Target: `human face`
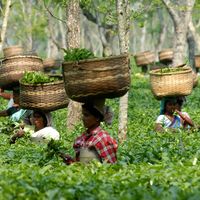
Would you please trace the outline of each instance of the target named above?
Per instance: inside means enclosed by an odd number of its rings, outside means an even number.
[[[171,101],[168,101],[166,104],[166,113],[171,114],[173,114],[176,108],[175,102]]]
[[[35,131],[41,130],[41,129],[45,127],[45,125],[43,117],[38,113],[34,113],[33,116],[32,120],[33,124],[35,127]]]
[[[83,108],[82,111],[82,120],[85,128],[90,129],[94,128],[98,126],[100,122],[99,123],[99,119],[98,119],[94,116],[87,110]]]

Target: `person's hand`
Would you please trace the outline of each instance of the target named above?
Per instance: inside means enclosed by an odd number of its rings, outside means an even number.
[[[62,153],[61,152],[59,156],[63,159],[63,161],[64,163],[68,165],[69,165],[74,162],[73,158],[69,155]]]
[[[11,106],[14,107],[18,108],[19,106],[20,105],[15,103]]]
[[[16,134],[17,137],[19,138],[24,136],[24,130],[20,128]]]

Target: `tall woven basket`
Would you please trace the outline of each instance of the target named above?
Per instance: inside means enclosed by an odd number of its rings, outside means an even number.
[[[43,66],[42,59],[36,56],[28,55],[18,55],[20,56],[15,56],[9,57],[3,60],[2,60],[0,68],[0,87],[6,89],[10,90],[13,87],[17,85],[19,85],[19,80],[23,75],[26,71],[43,71]]]
[[[173,50],[171,49],[165,49],[159,52],[159,58],[160,62],[171,62],[173,58]]]
[[[130,78],[129,55],[121,55],[119,56],[113,56],[105,58],[97,59],[83,60],[76,63],[74,62],[65,62],[62,64],[64,81],[65,83],[65,87],[67,95],[73,100],[80,102],[84,102],[89,99],[101,97],[99,98],[113,98],[122,96],[129,90],[130,84]]]
[[[193,78],[192,69],[189,67],[185,67],[182,67],[181,71],[165,73],[162,73],[160,69],[150,71],[150,80],[151,90],[154,96],[158,99],[159,99],[166,96],[185,96],[191,94],[193,87]]]
[[[145,66],[154,62],[155,62],[155,55],[154,53],[149,51],[147,51],[139,53],[134,56],[135,58],[135,59],[137,66]]]
[[[195,55],[195,64],[196,68],[200,68],[200,55]]]
[[[22,49],[24,48],[18,45],[13,45],[15,46],[10,46],[3,49],[3,53],[5,58],[18,55],[22,55],[24,50]]]
[[[63,108],[67,107],[69,101],[64,88],[64,83],[63,79],[58,81],[49,83],[41,84],[25,84],[20,82],[20,107],[27,109],[39,110],[48,111],[52,111]]]

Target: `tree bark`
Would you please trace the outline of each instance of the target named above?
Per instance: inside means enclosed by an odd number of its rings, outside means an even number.
[[[129,41],[130,21],[130,4],[129,0],[117,0],[116,3],[117,10],[118,26],[119,40],[120,48],[120,52],[123,53],[128,53],[129,49]],[[119,107],[119,126],[118,135],[120,142],[123,142],[126,138],[127,131],[128,113],[128,91],[124,96],[120,98]]]
[[[142,28],[142,33],[140,41],[141,43],[140,42],[141,46],[141,50],[140,48],[141,52],[145,51],[145,47],[146,37],[146,22],[145,20],[144,25]]]
[[[200,52],[200,35],[196,32],[196,28],[198,28],[198,26],[194,26],[194,25],[192,21],[193,20],[190,20],[189,24],[189,28],[188,26],[190,32],[193,36],[195,41],[195,47],[196,47],[198,52]]]
[[[184,2],[181,0],[177,0],[175,4],[173,0],[162,0],[163,2],[166,6],[172,18],[174,25],[175,34],[174,38],[173,51],[173,61],[172,65],[175,66],[179,65],[184,63],[186,47],[186,41],[188,29],[188,25],[191,19],[191,15],[195,0],[185,0]]]
[[[190,25],[191,21],[189,24],[187,36],[188,50],[189,56],[189,60],[190,66],[194,69],[192,70],[196,71],[194,59],[195,55],[195,45],[196,47],[195,40],[195,35],[193,31],[191,30]]]
[[[32,4],[29,2],[25,2],[22,0],[20,0],[21,5],[23,14],[24,22],[25,22],[25,26],[28,30],[27,33],[27,40],[25,44],[26,45],[25,49],[29,50],[27,51],[32,51],[33,49],[33,43],[32,28],[31,13],[30,15],[32,8]]]
[[[158,52],[161,51],[165,40],[167,29],[167,23],[165,23],[163,15],[163,9],[159,8],[157,10],[160,26],[161,28],[160,27],[160,32],[158,40],[158,42],[155,49],[156,55],[158,55]],[[159,58],[156,59],[159,60]]]
[[[3,44],[5,40],[5,38],[7,27],[9,14],[11,5],[11,0],[7,0],[6,4],[5,13],[3,20],[1,31],[0,36],[1,37],[0,40],[0,50],[2,50]]]
[[[59,27],[61,34],[62,48],[66,49],[66,31],[65,33],[66,28],[66,24],[64,24],[60,19],[59,22]],[[63,18],[62,15],[63,17],[63,12],[61,8],[59,10],[59,18],[62,19]]]
[[[66,37],[67,48],[79,48],[80,46],[80,15],[79,0],[69,0],[68,3],[66,12],[67,18],[67,39]],[[81,104],[71,100],[68,106],[67,126],[68,130],[72,130],[77,122],[80,121],[81,115]]]

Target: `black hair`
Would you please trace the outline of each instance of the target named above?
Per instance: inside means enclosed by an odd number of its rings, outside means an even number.
[[[178,99],[177,97],[177,102],[176,103],[180,106],[182,107],[183,103],[186,101],[185,97],[179,97]]]
[[[47,127],[47,122],[48,124],[46,116],[44,112],[39,110],[34,110],[33,115],[34,117],[34,114],[39,114],[43,119],[44,123],[44,127]]]
[[[93,104],[88,104],[86,103],[82,105],[82,108],[85,109],[90,112],[93,116],[97,118],[101,121],[103,121],[104,117],[102,113],[95,108]]]
[[[174,104],[178,102],[174,99],[166,99],[164,105],[164,114],[166,111],[166,107],[167,103],[172,102],[173,102]]]

